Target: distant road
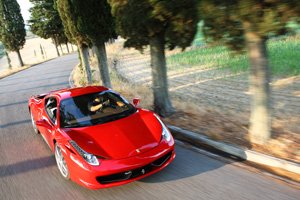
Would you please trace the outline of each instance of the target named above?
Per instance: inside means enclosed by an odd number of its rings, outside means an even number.
[[[68,78],[73,66],[78,62],[78,54],[72,54],[44,63],[0,80],[0,200],[20,200],[24,199],[33,200],[61,200],[74,199],[79,200],[98,199],[107,200],[111,199],[132,200],[162,199],[167,200],[179,199],[228,200],[239,200],[243,199],[252,200],[298,200],[300,196],[300,191],[281,182],[268,177],[245,170],[229,163],[214,159],[177,145],[177,156],[174,162],[164,170],[152,176],[130,184],[118,187],[93,191],[84,188],[70,181],[65,181],[61,176],[56,166],[54,157],[45,143],[39,135],[35,135],[30,122],[27,105],[27,101],[30,95],[37,94],[64,87],[68,87]]]
[[[26,38],[26,42],[24,46],[20,51],[23,61],[25,65],[39,63],[45,60],[50,59],[57,57],[57,53],[54,45],[51,39],[43,39],[39,37],[34,37],[30,38]],[[19,67],[18,57],[17,56],[16,52],[9,52],[10,60],[11,58],[11,63],[13,67]],[[5,56],[0,59],[0,72],[8,68],[7,58]],[[67,49],[65,45],[62,45],[63,53],[67,53]],[[72,51],[71,45],[69,43],[69,50]],[[72,49],[76,51],[76,47],[74,45]],[[59,48],[59,51],[61,55],[62,53],[61,48]],[[43,55],[41,49],[41,47],[43,50]]]

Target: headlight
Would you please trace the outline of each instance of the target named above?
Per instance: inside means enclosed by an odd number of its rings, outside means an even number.
[[[162,127],[162,136],[168,143],[171,139],[171,134],[165,125],[157,115],[155,113],[155,116],[160,123]]]
[[[78,146],[76,142],[71,140],[70,142],[69,140],[69,142],[78,153],[83,157],[85,161],[91,165],[96,166],[98,166],[100,164],[98,160],[95,155],[88,153]]]

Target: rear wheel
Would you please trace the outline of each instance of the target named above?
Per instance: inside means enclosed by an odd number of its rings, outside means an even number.
[[[60,147],[58,146],[60,145],[55,144],[55,157],[58,168],[61,174],[65,179],[69,179],[70,177],[70,176],[67,164],[64,158]]]
[[[36,123],[33,116],[32,112],[30,110],[31,119],[32,125],[35,133],[38,134],[39,132],[37,128]]]

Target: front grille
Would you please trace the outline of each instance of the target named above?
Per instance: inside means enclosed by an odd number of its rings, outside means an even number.
[[[164,156],[163,156],[160,158],[151,163],[153,167],[154,166],[159,167],[163,165],[167,160],[169,160],[172,154],[172,152],[169,153]]]
[[[149,164],[139,168],[124,172],[110,175],[106,176],[100,176],[96,178],[99,183],[103,184],[107,184],[121,181],[128,180],[141,176],[150,172],[158,168],[168,161],[171,157],[172,156],[172,152],[169,152],[169,153],[156,160]]]

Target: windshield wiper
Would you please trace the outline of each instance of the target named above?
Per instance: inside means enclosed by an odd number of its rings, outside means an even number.
[[[102,124],[106,122],[107,121],[102,119],[104,118],[100,118],[92,120],[92,125]]]
[[[62,128],[76,128],[90,126],[87,124],[80,124],[76,125],[66,125]]]
[[[118,114],[107,117],[109,119],[106,121],[113,121],[126,117],[130,115],[131,113],[127,111],[129,111],[131,110],[127,110],[123,112]]]
[[[85,126],[88,126],[102,124],[108,122],[117,120],[128,116],[136,112],[136,110],[134,109],[130,109],[126,110],[122,112],[117,114],[111,115],[96,119],[91,120],[91,123],[93,123]]]

